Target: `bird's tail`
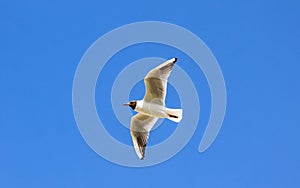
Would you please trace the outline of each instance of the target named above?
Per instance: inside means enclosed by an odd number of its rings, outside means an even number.
[[[182,117],[183,111],[182,109],[171,109],[167,108],[166,111],[168,115],[168,116],[167,118],[172,121],[177,122],[177,123],[181,121]]]

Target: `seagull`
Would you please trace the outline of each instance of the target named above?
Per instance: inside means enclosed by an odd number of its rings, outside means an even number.
[[[151,130],[158,118],[166,118],[177,123],[181,121],[182,117],[182,109],[172,109],[165,107],[165,100],[167,89],[167,81],[173,67],[177,60],[177,58],[173,58],[164,62],[150,71],[144,79],[144,83],[146,88],[146,92],[144,98],[141,100],[134,100],[122,105],[128,106],[138,113],[131,118],[130,131],[134,148],[137,155],[141,160],[144,159],[146,146],[147,144],[150,130]]]

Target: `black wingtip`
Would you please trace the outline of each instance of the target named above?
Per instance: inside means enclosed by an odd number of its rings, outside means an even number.
[[[174,61],[174,63],[177,62],[178,57],[177,59],[175,56]]]

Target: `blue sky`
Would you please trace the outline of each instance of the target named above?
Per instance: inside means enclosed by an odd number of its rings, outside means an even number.
[[[141,187],[159,187],[164,186],[181,187],[186,186],[193,187],[300,187],[299,114],[300,97],[299,71],[300,50],[299,46],[300,30],[300,6],[297,0],[285,1],[197,1],[177,3],[171,1],[131,2],[69,1],[12,1],[0,1],[0,18],[1,22],[0,39],[1,57],[0,80],[1,87],[0,100],[0,187]],[[173,158],[161,164],[147,168],[130,168],[116,165],[101,158],[85,143],[77,128],[72,109],[72,87],[74,74],[81,58],[90,45],[102,35],[119,26],[134,22],[147,20],[166,21],[186,28],[200,37],[208,46],[217,58],[225,79],[228,99],[226,115],[222,128],[213,145],[205,153],[198,153],[197,149],[209,116],[209,89],[202,74],[197,75],[202,81],[197,88],[201,95],[201,116],[197,130],[187,146]],[[153,45],[150,49],[145,46],[135,46],[117,55],[115,59],[124,59],[124,66],[132,60],[149,56],[156,56],[166,58],[181,54],[168,48],[164,54],[163,47]],[[148,141],[154,144],[171,132],[175,127],[163,126],[153,132],[153,139]],[[111,129],[107,125],[109,131],[118,139],[130,145],[129,134],[124,130]],[[101,88],[97,87],[97,101],[98,112],[102,111],[100,103],[106,95],[101,96]],[[103,77],[113,70],[113,58],[103,73]],[[118,123],[111,112],[105,121]],[[142,84],[138,84],[132,93],[132,97],[142,95],[136,92]],[[196,76],[191,67],[182,65],[192,74]],[[176,98],[176,94],[171,88],[169,97]]]

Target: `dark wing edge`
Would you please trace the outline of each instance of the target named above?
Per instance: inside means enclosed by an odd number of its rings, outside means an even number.
[[[148,140],[149,132],[145,132],[131,131],[132,140],[136,153],[141,160],[144,159],[145,154],[145,150],[147,145]]]

